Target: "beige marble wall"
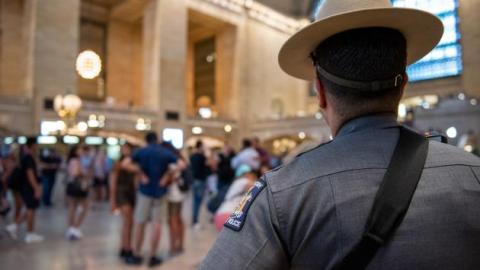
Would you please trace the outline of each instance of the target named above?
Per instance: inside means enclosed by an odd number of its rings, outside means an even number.
[[[107,96],[115,98],[115,102],[120,105],[143,106],[143,47],[142,22],[132,23],[114,19],[109,21],[108,28],[107,49],[108,53],[107,68],[108,72],[107,77]]]
[[[281,100],[284,105],[284,116],[295,116],[297,112],[305,110],[308,84],[303,81],[295,79],[285,74],[280,68],[277,61],[278,50],[290,35],[275,30],[258,22],[250,20],[247,24],[248,30],[247,52],[248,64],[244,72],[248,73],[249,97],[249,102],[247,107],[249,112],[249,119],[253,121],[272,117],[272,103],[275,99]]]
[[[34,20],[34,7],[36,1],[14,0],[0,0],[2,8],[0,11],[1,38],[0,39],[1,44],[0,49],[0,95],[15,96],[31,96],[31,65],[32,37],[31,33]]]
[[[160,41],[159,33],[155,30],[159,27],[156,18],[157,6],[156,1],[150,1],[145,10],[143,21],[143,68],[144,72],[143,77],[143,103],[144,107],[154,110],[158,108],[159,100],[158,86],[159,80],[158,75],[158,50],[154,50],[154,48],[158,48]]]
[[[76,93],[76,80],[75,61],[78,53],[80,12],[80,0],[43,0],[36,5],[36,15],[34,39],[35,46],[33,56],[34,112],[33,119],[35,119],[33,129],[39,130],[40,121],[46,113],[43,109],[43,102],[45,98],[51,98],[58,94],[62,94],[66,92]]]
[[[462,57],[464,70],[462,78],[463,89],[467,94],[480,97],[480,26],[478,18],[480,11],[480,1],[476,0],[459,0],[459,8],[460,24],[463,58]]]

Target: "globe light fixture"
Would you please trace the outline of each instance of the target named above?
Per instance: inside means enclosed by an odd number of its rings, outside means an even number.
[[[83,133],[87,131],[88,129],[88,125],[87,123],[82,121],[83,122],[79,122],[77,125],[78,132],[79,131]]]
[[[199,135],[203,133],[203,129],[200,127],[197,126],[192,128],[192,133],[195,135]]]
[[[93,79],[97,77],[100,73],[102,69],[102,62],[100,56],[92,50],[85,50],[79,54],[76,60],[76,69],[78,73],[82,78],[87,79]]]
[[[451,127],[446,130],[446,134],[449,138],[453,138],[452,139],[457,137],[458,133],[456,128],[455,127]]]
[[[151,130],[151,121],[150,119],[138,118],[136,123],[135,127],[137,131],[146,131]]]
[[[82,106],[82,100],[78,96],[71,94],[65,95],[57,95],[54,99],[54,109],[62,120],[57,123],[59,128],[58,129],[59,132],[63,132],[69,128],[75,127],[76,123],[76,117]]]
[[[233,129],[231,125],[228,124],[224,126],[224,131],[227,133],[231,133]]]
[[[202,117],[200,118],[209,119],[212,117],[213,113],[211,109],[212,108],[205,107],[201,107],[203,108],[199,108],[199,115]]]

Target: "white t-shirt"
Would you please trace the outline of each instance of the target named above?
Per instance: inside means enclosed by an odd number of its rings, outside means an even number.
[[[219,208],[216,213],[218,214],[225,213],[232,213],[235,209],[240,203],[243,197],[246,193],[248,191],[249,185],[251,182],[249,179],[245,178],[240,178],[236,180],[235,180],[230,187],[225,197],[224,201]]]
[[[174,203],[178,203],[183,202],[184,198],[185,200],[185,195],[180,189],[178,183],[178,181],[176,181],[170,185],[168,189],[168,193],[167,195],[168,201]]]

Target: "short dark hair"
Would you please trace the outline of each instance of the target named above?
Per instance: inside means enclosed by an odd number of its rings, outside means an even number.
[[[195,148],[198,149],[202,148],[203,146],[203,142],[200,140],[199,139],[196,143]]]
[[[32,146],[37,144],[37,137],[27,137],[27,139],[25,145],[29,148],[33,147]]]
[[[242,144],[243,148],[248,148],[252,146],[252,143],[250,139],[243,139]]]
[[[158,137],[156,133],[154,132],[148,132],[145,137],[146,142],[149,144],[157,143],[158,141]]]
[[[373,27],[349,30],[335,35],[327,39],[316,48],[312,55],[314,62],[328,72],[342,78],[355,81],[369,82],[383,80],[392,79],[399,74],[405,75],[407,54],[406,47],[406,40],[402,33],[395,29],[379,27]],[[330,81],[317,72],[318,78],[324,86],[327,93],[334,101],[339,114],[344,117],[350,117],[377,112],[396,111],[401,97],[402,84],[394,88],[377,91],[362,91],[338,85]]]

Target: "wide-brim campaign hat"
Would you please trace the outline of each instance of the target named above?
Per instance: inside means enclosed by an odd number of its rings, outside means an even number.
[[[428,12],[416,9],[393,7],[390,0],[324,0],[314,22],[303,28],[286,41],[279,52],[278,59],[280,67],[288,74],[294,77],[305,80],[313,80],[315,76],[315,70],[310,55],[323,41],[336,34],[353,29],[373,27],[382,27],[395,29],[401,32],[407,40],[407,65],[412,64],[427,55],[438,43],[441,39],[443,34],[443,24],[438,17]]]

